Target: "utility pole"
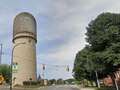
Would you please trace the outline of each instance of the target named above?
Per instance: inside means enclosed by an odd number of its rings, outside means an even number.
[[[45,69],[45,64],[42,64],[43,68],[42,67],[43,71],[43,74],[42,72],[43,76],[43,83],[45,87],[45,77],[44,73]]]
[[[0,44],[0,65],[2,61],[2,44]]]
[[[119,90],[119,86],[118,85],[116,73],[114,73],[114,77],[115,75],[114,79],[116,90]]]

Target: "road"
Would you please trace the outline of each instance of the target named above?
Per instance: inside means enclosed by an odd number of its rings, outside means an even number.
[[[52,86],[44,88],[39,89],[41,90],[80,90],[75,86],[70,86],[64,85],[66,86]]]
[[[16,89],[14,88],[13,90],[81,90],[79,89],[75,86],[71,86],[65,85],[64,86],[60,85],[61,86],[54,86],[44,87],[38,88],[34,89],[36,88],[32,89],[25,89],[21,88],[23,89],[17,88]],[[0,90],[9,90],[11,89],[7,88],[1,87]]]

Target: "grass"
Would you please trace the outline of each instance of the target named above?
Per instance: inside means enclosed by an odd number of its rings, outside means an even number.
[[[116,88],[112,87],[104,87],[100,88],[95,89],[97,90],[116,90]]]

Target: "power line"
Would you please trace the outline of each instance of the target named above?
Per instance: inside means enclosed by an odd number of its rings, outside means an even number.
[[[69,72],[70,70],[70,69],[69,65],[65,64],[67,65],[63,64],[65,65],[54,64],[50,64],[40,63],[38,64],[42,66],[41,68],[42,70],[41,74],[42,78],[46,79],[45,78],[45,73],[49,73],[53,74],[50,72],[46,72],[46,69],[49,69],[51,67],[55,69],[55,71],[58,71],[59,73],[59,69],[58,68],[62,69],[63,67],[65,71]],[[23,59],[24,61],[29,60],[31,63],[32,61],[31,60],[33,59],[30,58],[22,57],[14,55],[12,56],[19,59]],[[11,55],[8,53],[1,53],[4,55]],[[16,63],[15,61],[13,64]],[[39,67],[39,69],[40,69],[40,68]],[[52,68],[52,70],[53,70],[53,69]]]
[[[46,63],[48,64],[44,63],[39,63],[39,65],[42,65],[55,67],[66,67],[71,65],[65,64],[67,65],[63,64],[65,65],[61,64],[63,65],[57,64],[50,64]],[[33,59],[30,58],[22,57],[15,55],[13,55],[13,57],[21,59],[27,60],[31,61]],[[9,55],[11,54],[6,53],[3,53],[3,55]]]
[[[39,63],[39,65],[43,66],[41,67],[44,72],[47,68],[48,70],[48,66],[50,69],[50,67],[54,67],[56,70],[56,71],[60,70],[57,68],[62,68],[60,69],[64,68],[64,71],[65,69],[68,73],[70,70],[70,65],[66,65],[68,64],[64,65],[52,64]],[[14,55],[12,56],[19,59],[24,59],[24,61],[29,60],[31,63],[32,61],[31,62],[32,59],[18,56]],[[4,55],[8,55],[6,54],[4,53]],[[15,61],[14,63],[16,63]]]

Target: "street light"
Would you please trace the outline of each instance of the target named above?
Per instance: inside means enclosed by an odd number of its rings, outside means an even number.
[[[13,59],[13,54],[15,47],[19,46],[21,44],[26,44],[24,41],[23,43],[19,43],[14,46],[12,50],[11,61],[11,69],[10,67],[11,76],[10,89],[11,90],[12,90],[12,71],[13,73],[12,69]]]

